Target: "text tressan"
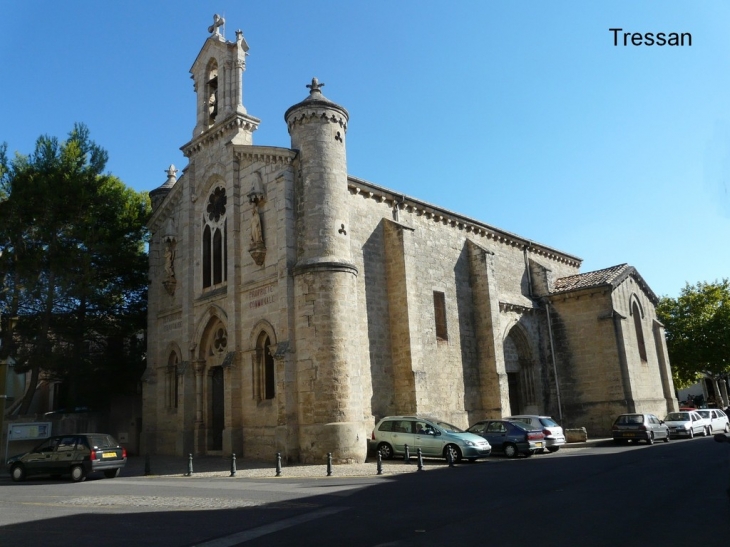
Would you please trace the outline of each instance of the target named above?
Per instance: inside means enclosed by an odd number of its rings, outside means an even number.
[[[678,33],[674,32],[668,33],[661,32],[657,33],[623,32],[623,28],[610,28],[609,31],[613,33],[613,45],[616,46],[622,45],[627,46],[631,45],[636,46],[692,46],[692,36],[690,32]]]

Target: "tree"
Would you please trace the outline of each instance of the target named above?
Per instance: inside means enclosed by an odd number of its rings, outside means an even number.
[[[702,375],[708,375],[714,379],[727,378],[730,373],[730,280],[724,279],[713,283],[699,282],[693,286],[686,284],[677,299],[665,297],[661,299],[657,308],[658,316],[665,326],[669,356],[672,366],[675,383],[680,388],[696,382]]]
[[[113,391],[134,388],[144,367],[144,344],[137,335],[144,332],[146,317],[147,260],[145,249],[147,233],[145,224],[150,212],[149,197],[128,188],[117,178],[104,172],[108,156],[106,151],[90,140],[88,129],[77,123],[65,142],[46,136],[40,137],[31,156],[17,155],[8,161],[6,144],[0,148],[0,278],[4,291],[0,296],[0,310],[19,318],[14,333],[16,371],[31,371],[30,383],[21,403],[20,413],[28,412],[41,372],[63,382],[62,404],[72,406],[100,404]]]

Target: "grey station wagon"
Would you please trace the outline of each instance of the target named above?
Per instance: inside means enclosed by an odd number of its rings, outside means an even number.
[[[62,435],[51,437],[38,445],[30,452],[12,457],[6,463],[13,481],[21,481],[32,475],[47,475],[56,476],[69,475],[74,482],[82,482],[90,472],[103,472],[106,478],[116,478],[127,462],[127,452],[111,435],[98,433]]]
[[[420,447],[423,456],[430,457],[448,458],[450,452],[453,460],[457,462],[464,458],[470,461],[489,456],[491,452],[491,447],[488,441],[477,435],[466,432],[455,426],[440,420],[415,416],[394,416],[384,418],[378,423],[373,431],[370,442],[370,449],[379,451],[384,460],[405,453],[405,445],[408,445],[410,454],[415,455]]]

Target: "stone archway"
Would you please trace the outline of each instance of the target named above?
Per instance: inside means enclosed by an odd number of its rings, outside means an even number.
[[[198,446],[206,453],[217,452],[223,450],[223,436],[226,418],[225,413],[225,378],[223,366],[228,353],[228,333],[225,325],[217,316],[211,316],[201,338],[199,358],[197,362],[196,371],[199,383],[198,417],[196,427],[201,433]]]
[[[528,340],[522,328],[516,324],[510,330],[503,343],[505,370],[507,374],[509,391],[510,409],[506,409],[509,413],[505,415],[513,415],[538,412],[538,404],[536,394],[534,361]]]

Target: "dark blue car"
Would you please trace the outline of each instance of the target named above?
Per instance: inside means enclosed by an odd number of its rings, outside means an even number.
[[[501,452],[506,456],[512,458],[522,454],[528,457],[545,447],[544,434],[541,429],[536,429],[524,423],[505,420],[484,420],[473,425],[466,431],[478,435],[488,440],[494,452]]]

